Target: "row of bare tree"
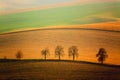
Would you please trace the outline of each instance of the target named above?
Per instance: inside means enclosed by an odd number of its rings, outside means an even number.
[[[71,46],[68,50],[69,56],[71,57],[72,55],[73,58],[73,62],[75,59],[75,57],[78,57],[78,48],[75,46]],[[62,46],[57,46],[55,49],[55,56],[57,56],[59,60],[61,60],[61,56],[65,55],[64,54],[64,50]],[[43,49],[41,52],[41,53],[44,57],[45,61],[46,59],[46,57],[49,53],[49,49],[45,48],[47,49]]]
[[[104,48],[100,48],[97,54],[96,53],[96,57],[98,57],[98,60],[102,65],[103,63],[108,56],[106,50]],[[69,57],[72,57],[74,62],[75,58],[79,56],[78,52],[78,48],[75,46],[71,46],[68,50]],[[64,52],[64,48],[61,46],[57,46],[55,49],[55,56],[57,56],[59,60],[61,60],[61,56],[63,56]],[[42,54],[45,60],[46,60],[48,54],[49,56],[50,52],[48,48],[43,49],[41,50],[41,54]],[[22,57],[23,59],[23,55],[22,51],[18,51],[16,55],[16,58],[20,60]]]
[[[73,59],[74,61],[76,56],[77,58],[78,56],[78,48],[75,46],[71,46],[68,51],[70,58],[72,55]],[[59,60],[61,60],[61,56],[65,55],[64,54],[64,48],[61,46],[57,46],[55,49],[55,56],[57,56]],[[47,59],[47,55],[50,55],[50,52],[48,48],[43,49],[41,51],[41,56],[42,54],[45,60]],[[16,55],[16,58],[20,60],[22,57],[23,59],[23,55],[22,51],[18,51]]]

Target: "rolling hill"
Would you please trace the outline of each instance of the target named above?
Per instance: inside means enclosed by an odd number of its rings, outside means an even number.
[[[47,27],[50,28],[50,26],[62,26],[75,25],[92,24],[108,22],[116,22],[120,21],[120,6],[120,2],[107,2],[105,3],[99,3],[91,4],[81,5],[77,4],[75,5],[67,6],[52,8],[41,10],[37,10],[25,12],[16,13],[12,14],[0,15],[0,33],[13,31],[18,30],[22,30],[32,28],[43,28]]]
[[[120,72],[120,68],[118,67],[103,66],[103,65],[89,63],[83,62],[79,62],[63,61],[12,61],[14,62],[10,61],[12,62],[3,62],[5,63],[0,62],[0,79],[3,80],[49,80],[47,79],[52,80],[119,80],[120,78],[119,76]]]

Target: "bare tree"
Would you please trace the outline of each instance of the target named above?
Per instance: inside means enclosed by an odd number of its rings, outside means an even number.
[[[71,46],[68,50],[69,56],[71,57],[72,55],[73,58],[73,62],[75,59],[75,57],[78,57],[78,48],[75,46]]]
[[[45,61],[46,59],[46,58],[49,53],[49,49],[47,47],[45,50],[44,48],[41,52],[41,53],[44,57]]]
[[[16,57],[19,61],[20,60],[23,58],[23,54],[21,50],[19,50],[16,55]]]
[[[55,49],[55,56],[58,56],[59,60],[61,60],[61,56],[63,56],[64,51],[62,46],[57,46]]]
[[[108,56],[106,50],[104,48],[100,48],[97,54],[96,55],[97,58],[98,56],[98,60],[102,65],[103,63]]]

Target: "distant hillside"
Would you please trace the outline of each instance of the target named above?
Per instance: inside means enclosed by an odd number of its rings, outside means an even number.
[[[120,21],[120,6],[120,2],[109,2],[105,3],[98,3],[94,4],[78,5],[62,7],[52,8],[47,9],[43,10],[39,10],[26,12],[17,13],[13,14],[1,15],[0,18],[0,33],[5,32],[17,30],[21,29],[34,28],[42,28],[52,26],[73,25],[90,24],[105,22],[111,22]]]

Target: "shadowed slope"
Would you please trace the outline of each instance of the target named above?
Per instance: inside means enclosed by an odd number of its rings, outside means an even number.
[[[60,79],[65,80],[85,80],[83,79],[88,80],[102,80],[100,79],[107,80],[119,80],[120,78],[119,76],[120,72],[120,68],[111,67],[96,65],[91,64],[90,62],[90,64],[83,62],[77,63],[66,61],[68,62],[60,61],[62,62],[54,61],[45,61],[47,62],[42,61],[38,62],[34,61],[29,62],[25,61],[26,62],[22,61],[18,61],[16,62],[9,62],[1,63],[0,61],[0,79],[9,79],[7,80],[20,79],[31,80],[36,79],[49,80],[47,79],[52,80]]]

